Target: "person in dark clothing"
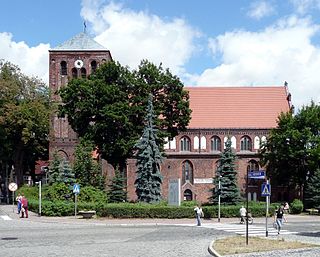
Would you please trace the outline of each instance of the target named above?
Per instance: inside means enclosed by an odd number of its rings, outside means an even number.
[[[280,234],[280,231],[282,227],[283,224],[284,214],[285,216],[284,212],[284,208],[282,204],[276,211],[275,213],[274,220],[275,224],[276,222],[277,231],[278,229],[278,234]]]

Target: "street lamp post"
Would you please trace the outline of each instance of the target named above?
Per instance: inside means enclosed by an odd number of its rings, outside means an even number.
[[[220,222],[220,212],[221,196],[221,176],[222,178],[221,174],[219,177],[218,186],[218,222]]]
[[[42,199],[41,192],[41,183],[42,185],[41,181],[41,180],[38,182],[35,183],[39,185],[39,214],[38,214],[41,218],[41,197]]]

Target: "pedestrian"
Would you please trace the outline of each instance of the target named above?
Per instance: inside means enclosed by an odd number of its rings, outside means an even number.
[[[280,206],[279,206],[275,213],[274,218],[274,222],[275,222],[278,233],[279,235],[283,224],[284,214],[285,216],[284,209],[283,205],[282,205]]]
[[[242,206],[239,211],[240,213],[240,222],[241,224],[244,223],[246,215],[246,211],[247,212],[245,207],[243,206]]]
[[[24,218],[25,215],[25,218],[28,218],[28,202],[27,198],[23,195],[22,194],[21,205],[21,218]]]
[[[201,226],[201,217],[203,217],[203,213],[202,209],[198,204],[194,209],[197,222],[197,226]]]
[[[17,214],[20,214],[21,210],[21,201],[22,197],[20,193],[19,192],[17,198],[16,196],[17,206]]]
[[[285,202],[284,207],[285,214],[288,214],[290,211],[290,207],[288,203],[289,202]]]

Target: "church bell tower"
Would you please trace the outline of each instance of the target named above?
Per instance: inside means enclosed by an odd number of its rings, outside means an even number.
[[[83,32],[77,35],[49,51],[49,85],[51,93],[51,102],[60,102],[61,100],[57,92],[61,88],[67,85],[71,79],[80,77],[85,78],[87,77],[97,69],[101,63],[112,60],[110,51],[99,44]],[[74,149],[78,141],[77,134],[72,129],[68,123],[67,118],[59,118],[56,113],[52,113],[50,120],[49,158],[52,159],[53,153],[56,152],[62,157],[69,161],[73,162],[74,158]]]

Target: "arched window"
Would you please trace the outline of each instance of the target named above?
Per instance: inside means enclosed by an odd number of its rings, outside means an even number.
[[[200,145],[199,138],[198,136],[195,136],[193,140],[194,142],[194,149],[197,150],[199,149],[199,143]]]
[[[60,66],[60,71],[61,75],[67,75],[67,65],[66,61],[61,61]]]
[[[214,136],[211,140],[211,151],[221,151],[221,140],[218,136]]]
[[[192,184],[193,184],[193,168],[191,162],[187,161],[185,161],[184,163],[183,161],[182,168],[182,181],[184,185],[187,181],[188,182]]]
[[[182,139],[181,137],[180,144],[180,150],[183,151],[190,151],[190,139],[187,137],[183,137]]]
[[[91,74],[95,72],[97,68],[97,63],[94,59],[92,62],[91,60]]]
[[[187,201],[192,201],[193,199],[192,195],[192,191],[190,189],[186,189],[184,192],[184,200]]]
[[[251,140],[248,136],[244,136],[244,138],[243,136],[240,142],[240,150],[243,151],[251,151],[252,149],[252,144]]]
[[[86,69],[85,68],[81,68],[80,73],[81,73],[81,77],[84,78],[86,78]]]
[[[259,149],[260,147],[260,139],[257,135],[254,139],[254,149]]]
[[[248,166],[249,171],[257,171],[259,170],[259,166],[258,162],[254,160],[250,160]]]
[[[76,68],[72,68],[72,78],[77,78],[78,77],[77,74],[77,69]]]

